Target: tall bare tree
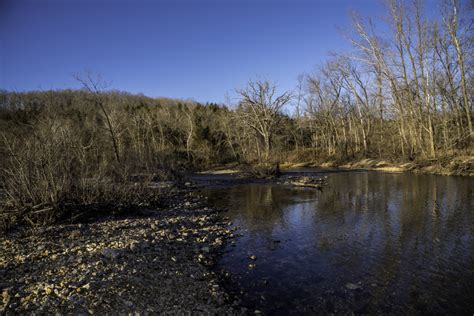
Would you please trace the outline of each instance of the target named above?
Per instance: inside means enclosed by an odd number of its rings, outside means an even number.
[[[249,81],[246,88],[237,91],[241,98],[238,113],[241,120],[251,128],[256,134],[258,145],[263,144],[263,157],[258,157],[268,162],[272,148],[272,138],[280,121],[283,107],[291,101],[292,96],[290,92],[284,92],[278,95],[276,85],[266,80]]]

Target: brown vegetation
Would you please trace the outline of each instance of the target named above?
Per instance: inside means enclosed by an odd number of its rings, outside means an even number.
[[[275,85],[265,80],[251,82],[238,92],[241,98],[235,108],[212,104],[203,105],[195,102],[152,98],[108,90],[101,79],[88,74],[79,78],[83,85],[83,90],[18,93],[0,92],[0,149],[1,215],[5,225],[18,219],[35,224],[54,221],[60,209],[72,209],[66,205],[89,205],[120,201],[133,205],[143,203],[131,197],[150,195],[146,183],[134,184],[136,175],[148,175],[148,180],[178,178],[186,171],[207,168],[232,162],[245,163],[249,172],[261,176],[268,176],[279,162],[334,161],[335,166],[370,158],[374,161],[386,160],[387,168],[403,162],[442,173],[448,170],[461,174],[472,174],[473,140],[473,82],[472,9],[462,8],[458,1],[445,1],[441,7],[441,19],[430,19],[424,15],[421,1],[410,2],[390,0],[387,7],[389,16],[385,23],[391,34],[378,32],[371,20],[353,16],[354,31],[349,36],[355,51],[345,54],[336,54],[315,72],[301,76],[294,97],[288,92],[278,93]],[[292,102],[295,109],[294,116],[285,115],[283,109]]]

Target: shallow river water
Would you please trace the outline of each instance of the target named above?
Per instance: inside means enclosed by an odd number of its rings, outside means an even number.
[[[243,304],[269,314],[303,313],[310,314],[343,313],[434,314],[473,314],[474,307],[474,179],[470,178],[406,174],[397,174],[361,171],[339,172],[322,172],[303,170],[298,173],[328,176],[328,184],[322,192],[313,189],[271,184],[244,184],[209,187],[203,190],[212,204],[229,209],[221,215],[229,217],[241,235],[233,244],[228,246],[218,265],[236,276],[243,293]],[[254,254],[257,260],[249,259]]]

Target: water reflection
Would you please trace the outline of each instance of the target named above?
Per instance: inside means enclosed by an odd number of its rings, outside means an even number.
[[[221,265],[238,276],[246,294],[245,301],[250,306],[258,306],[267,312],[325,313],[330,312],[383,313],[472,313],[474,309],[474,237],[474,179],[436,176],[366,172],[344,172],[329,175],[329,186],[322,192],[310,189],[271,185],[251,184],[209,189],[204,192],[210,197],[211,202],[229,209],[223,216],[228,216],[240,227],[243,235],[221,260]],[[248,270],[249,254],[257,255],[256,268]]]

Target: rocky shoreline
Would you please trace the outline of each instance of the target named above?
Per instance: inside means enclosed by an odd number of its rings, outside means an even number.
[[[224,277],[213,268],[226,242],[234,236],[230,222],[220,220],[217,210],[206,206],[206,199],[190,189],[174,189],[174,194],[167,208],[148,212],[146,216],[129,216],[101,218],[90,222],[61,224],[34,231],[18,230],[0,237],[0,289],[2,293],[0,312],[6,315],[31,313],[92,314],[165,313],[180,314],[184,313],[239,314],[245,313],[245,308],[239,307],[238,299],[229,295],[223,287]]]

